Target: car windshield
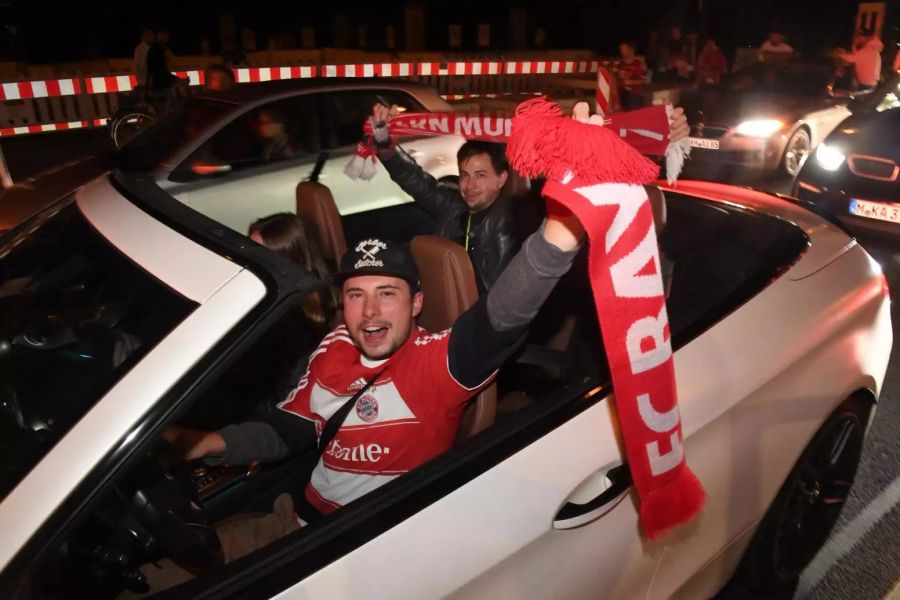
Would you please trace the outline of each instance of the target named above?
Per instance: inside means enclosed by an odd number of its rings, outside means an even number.
[[[193,98],[184,102],[161,118],[151,126],[124,145],[115,155],[117,167],[126,172],[144,172],[152,170],[167,160],[172,153],[204,136],[210,126],[234,108],[233,104],[206,98]]]
[[[730,91],[741,93],[773,93],[800,96],[813,96],[825,94],[833,78],[834,70],[826,64],[773,64],[771,65],[760,65],[744,69],[730,77],[726,85]]]
[[[4,498],[80,418],[159,341],[179,324],[196,306],[156,280],[111,247],[86,220],[71,198],[52,205],[0,239],[0,499]]]

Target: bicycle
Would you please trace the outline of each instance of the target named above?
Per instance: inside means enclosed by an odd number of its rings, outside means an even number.
[[[154,91],[150,91],[138,86],[111,118],[108,123],[108,131],[114,147],[118,149],[150,126],[164,113],[175,105],[180,99],[189,93],[185,79],[184,83],[180,82],[170,88]]]

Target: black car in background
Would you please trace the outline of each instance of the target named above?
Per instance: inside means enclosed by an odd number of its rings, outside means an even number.
[[[833,213],[852,227],[892,234],[900,232],[900,75],[895,75],[868,97],[852,104],[854,114],[842,122],[818,148],[802,169],[795,183],[794,195],[817,204]]]

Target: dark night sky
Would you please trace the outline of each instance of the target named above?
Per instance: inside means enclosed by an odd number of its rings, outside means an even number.
[[[463,27],[463,50],[475,49],[477,23],[491,23],[491,51],[508,49],[510,5],[526,7],[529,40],[538,26],[545,28],[548,48],[585,48],[613,55],[620,40],[633,38],[640,45],[645,42],[651,29],[678,24],[688,31],[714,36],[727,52],[739,46],[758,46],[772,26],[784,31],[796,48],[816,53],[827,45],[848,45],[858,2],[843,0],[818,0],[701,0],[624,0],[552,2],[542,3],[458,0],[452,3],[426,3],[426,42],[429,50],[447,50],[447,24],[456,23]],[[208,36],[214,53],[218,51],[219,18],[222,13],[232,13],[237,29],[247,28],[255,30],[258,47],[265,48],[270,36],[298,36],[302,27],[315,27],[317,46],[335,45],[332,32],[335,13],[339,10],[347,17],[353,42],[357,26],[368,26],[369,49],[383,49],[383,29],[389,24],[396,25],[398,44],[403,45],[403,3],[344,2],[267,7],[259,3],[210,3],[185,6],[171,2],[158,2],[146,7],[109,3],[95,3],[91,6],[12,1],[0,3],[0,60],[16,60],[34,63],[52,63],[89,58],[131,56],[142,26],[170,29],[175,55],[199,54],[200,39]],[[887,40],[896,38],[900,0],[889,0]]]

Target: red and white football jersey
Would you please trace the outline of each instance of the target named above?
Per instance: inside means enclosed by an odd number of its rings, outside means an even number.
[[[434,335],[419,327],[390,358],[384,361],[370,361],[362,356],[350,337],[346,326],[342,325],[327,335],[311,356],[308,371],[279,408],[315,423],[317,435],[321,436],[327,419],[376,375],[382,374],[358,399],[314,470],[306,491],[306,499],[322,513],[326,514],[360,497],[450,448],[454,441],[465,402],[490,380],[485,381],[479,388],[470,389],[457,382],[450,373],[448,363],[449,329]]]

